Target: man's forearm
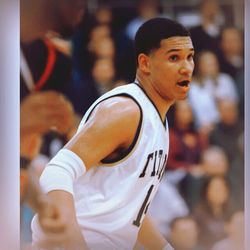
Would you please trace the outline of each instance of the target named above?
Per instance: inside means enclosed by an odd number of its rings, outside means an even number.
[[[143,245],[147,250],[163,250],[166,245],[168,244],[164,237],[163,237],[152,222],[150,218],[147,216],[145,216],[141,227],[138,235],[138,239],[139,243]]]

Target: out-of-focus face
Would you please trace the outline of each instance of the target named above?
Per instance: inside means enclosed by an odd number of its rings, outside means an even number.
[[[224,179],[220,177],[214,177],[209,184],[207,192],[207,198],[210,203],[216,205],[223,205],[228,199],[229,195],[229,191],[227,187],[226,183]],[[218,191],[219,189],[219,193]]]
[[[98,40],[94,46],[93,51],[93,53],[98,57],[105,57],[114,58],[115,54],[115,48],[114,43],[112,39],[108,37],[101,39],[99,41]]]
[[[194,68],[194,63],[193,59],[194,51],[193,45],[190,37],[173,37],[166,39],[162,40],[159,48],[150,53],[147,57],[146,69],[144,72],[153,87],[160,96],[167,101],[172,102],[176,100],[181,100],[186,98],[189,90],[189,84],[191,81]],[[139,69],[140,67],[140,54],[139,56]]]
[[[239,31],[235,28],[230,28],[226,29],[222,32],[221,47],[224,53],[230,55],[241,55],[243,50],[243,40],[241,35]]]
[[[112,82],[115,75],[114,65],[112,59],[108,58],[99,58],[101,59],[97,59],[92,70],[92,74],[94,79],[97,83],[102,84],[104,85],[109,84]]]
[[[75,29],[80,22],[84,14],[85,8],[84,9],[85,0],[53,0],[51,1],[50,2],[51,6],[51,10],[50,14],[52,15],[53,19],[54,27],[54,31],[58,32],[62,37],[70,37],[73,33]]]
[[[202,159],[202,165],[205,172],[207,176],[223,175],[227,172],[228,168],[228,160],[224,152],[223,151],[211,148],[208,148],[204,153]]]
[[[232,101],[228,100],[222,100],[218,102],[218,104],[221,120],[224,124],[229,125],[233,125],[237,123],[238,119],[238,111],[236,103]]]
[[[112,13],[110,9],[104,7],[97,10],[97,12],[95,14],[96,19],[98,23],[103,24],[110,24],[112,20]]]
[[[193,120],[193,116],[191,107],[187,99],[185,100],[183,100],[176,102],[175,116],[175,120],[177,124],[188,126]]]
[[[202,77],[211,77],[213,78],[217,76],[219,72],[219,66],[218,61],[216,55],[211,52],[205,52],[199,57],[197,68],[198,66],[199,75]]]
[[[196,246],[198,238],[198,229],[196,223],[196,222],[191,219],[180,219],[182,220],[178,220],[174,226],[173,230],[171,232],[171,242],[172,242],[175,249],[181,249],[190,250],[194,248]]]
[[[212,0],[208,0],[210,1],[204,1],[203,5],[202,6],[201,11],[204,17],[206,17],[210,19],[211,20],[213,20],[216,16],[217,15],[219,14],[220,10],[219,6],[217,2],[218,1]]]

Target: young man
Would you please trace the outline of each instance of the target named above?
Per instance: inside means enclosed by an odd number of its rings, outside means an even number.
[[[167,161],[169,138],[166,114],[169,108],[175,101],[186,98],[194,67],[193,58],[194,50],[189,33],[183,26],[171,20],[163,18],[154,18],[144,23],[139,29],[135,38],[135,44],[137,63],[136,81],[131,84],[117,88],[103,95],[92,105],[83,118],[76,134],[52,160],[45,169],[40,180],[41,185],[51,198],[57,202],[65,219],[65,225],[70,224],[71,234],[73,230],[75,235],[81,235],[82,239],[86,241],[88,248],[93,250],[132,249],[137,241],[147,249],[159,250],[172,248],[153,226],[150,220],[146,215],[147,209],[157,190]],[[34,244],[38,244],[48,237],[53,237],[53,235],[47,236],[42,233],[35,217],[32,224]]]

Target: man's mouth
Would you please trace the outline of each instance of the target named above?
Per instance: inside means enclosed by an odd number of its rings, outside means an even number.
[[[188,87],[190,83],[190,81],[186,80],[178,82],[177,81],[177,85],[179,85],[181,87]]]

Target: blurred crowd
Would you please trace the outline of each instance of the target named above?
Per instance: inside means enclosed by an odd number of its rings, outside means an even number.
[[[168,114],[170,138],[170,149],[165,173],[159,190],[148,211],[161,232],[172,244],[176,250],[242,250],[244,239],[244,110],[244,41],[243,32],[240,28],[228,23],[221,7],[217,0],[202,0],[195,8],[200,17],[196,24],[189,27],[195,49],[195,70],[188,98],[175,104]],[[162,9],[161,2],[154,0],[139,0],[134,7],[134,12],[124,18],[124,12],[100,3],[95,10],[89,11],[85,6],[84,17],[70,39],[63,39],[53,32],[49,32],[43,37],[28,43],[21,41],[21,70],[20,93],[21,106],[20,110],[21,124],[21,155],[30,160],[29,166],[32,170],[32,178],[38,178],[46,164],[74,133],[82,116],[94,101],[101,95],[117,86],[127,84],[134,81],[136,67],[133,49],[133,38],[138,28],[144,21],[157,16],[169,16]],[[30,205],[25,202],[25,184],[21,190],[21,237],[24,245],[31,241],[30,223],[33,213]],[[26,176],[21,174],[21,183],[27,181]]]

